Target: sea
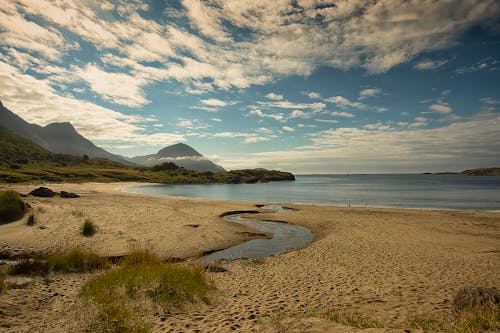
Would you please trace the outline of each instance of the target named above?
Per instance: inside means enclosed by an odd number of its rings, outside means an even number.
[[[384,207],[463,210],[500,211],[500,176],[468,176],[460,174],[351,174],[347,175],[331,174],[323,175],[296,175],[296,181],[286,181],[250,184],[171,185],[161,184],[150,184],[123,188],[124,191],[143,194],[204,198],[219,200],[232,200],[268,203],[289,203],[363,207]]]

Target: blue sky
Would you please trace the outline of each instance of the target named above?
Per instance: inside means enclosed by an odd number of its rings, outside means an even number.
[[[185,142],[228,169],[262,167],[287,170],[298,173],[368,173],[441,171],[500,165],[500,4],[497,0],[443,1],[420,0],[342,1],[193,0],[135,1],[66,0],[55,3],[45,0],[3,0],[0,5],[0,98],[7,107],[28,121],[43,125],[57,121],[69,121],[85,136],[111,152],[131,156],[153,153],[170,143]]]

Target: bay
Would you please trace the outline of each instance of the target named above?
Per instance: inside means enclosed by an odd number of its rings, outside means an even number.
[[[469,176],[458,174],[388,174],[356,175],[335,175],[296,175],[296,181],[290,181],[249,184],[172,185],[162,184],[151,184],[128,187],[123,190],[134,193],[202,198],[218,200],[232,200],[271,203],[291,203],[348,206],[389,207],[408,208],[441,209],[496,211],[500,210],[500,176]]]

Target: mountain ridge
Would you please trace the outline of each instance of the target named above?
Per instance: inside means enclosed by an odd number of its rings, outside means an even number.
[[[14,133],[22,137],[31,141],[52,153],[67,154],[78,156],[86,155],[92,158],[105,158],[119,163],[128,164],[132,163],[125,158],[109,152],[102,148],[97,146],[77,132],[71,123],[67,122],[58,122],[49,124],[43,127],[26,121],[4,106],[0,100],[0,124]]]

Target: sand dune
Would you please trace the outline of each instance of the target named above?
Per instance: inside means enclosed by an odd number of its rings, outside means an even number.
[[[210,273],[217,286],[209,304],[195,304],[166,316],[150,315],[156,332],[358,332],[358,329],[328,321],[324,315],[326,311],[359,312],[378,321],[384,327],[365,330],[369,332],[395,331],[402,332],[417,315],[436,317],[449,315],[453,294],[464,285],[500,286],[500,213],[330,207],[294,205],[297,211],[262,214],[262,219],[287,221],[310,228],[316,235],[315,240],[303,249],[260,260],[240,260],[222,265],[229,270],[224,273]],[[84,245],[112,255],[122,254],[131,242],[147,244],[160,254],[186,257],[211,249],[227,246],[243,240],[243,228],[220,220],[217,216],[224,211],[254,209],[254,204],[132,195],[115,191],[116,184],[95,184],[73,185],[50,185],[55,189],[63,189],[83,194],[81,199],[29,199],[34,209],[43,208],[38,224],[48,228],[28,227],[19,222],[0,226],[0,243],[3,250],[49,250],[63,246]],[[38,278],[27,289],[7,290],[0,298],[0,330],[11,332],[64,332],[76,330],[79,324],[70,308],[78,306],[77,291],[88,275],[54,275],[48,279]],[[78,234],[78,228],[83,218],[92,218],[100,227],[100,232],[91,239],[85,239]],[[73,211],[82,211],[84,216],[76,216]],[[199,224],[198,228],[187,227],[186,224]]]

